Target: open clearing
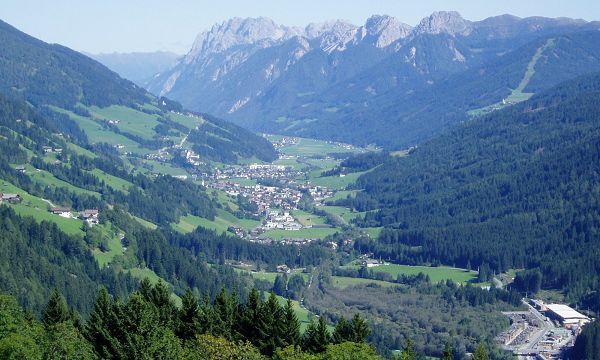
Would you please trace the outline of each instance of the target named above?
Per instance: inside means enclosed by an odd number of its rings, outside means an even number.
[[[390,274],[395,279],[399,274],[408,275],[416,275],[420,273],[423,273],[429,276],[432,282],[439,282],[447,280],[451,280],[457,283],[462,283],[473,282],[477,277],[477,273],[474,271],[468,271],[464,269],[442,266],[438,267],[418,266],[401,265],[391,264],[387,264],[369,268],[374,272],[385,272]],[[357,269],[361,267],[357,265],[343,266],[342,268],[352,268]]]

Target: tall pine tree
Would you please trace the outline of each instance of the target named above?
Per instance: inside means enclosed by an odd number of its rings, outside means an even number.
[[[70,315],[65,301],[62,295],[58,291],[57,289],[54,289],[50,296],[49,300],[43,312],[42,317],[42,321],[45,326],[48,327],[64,322],[70,319]]]

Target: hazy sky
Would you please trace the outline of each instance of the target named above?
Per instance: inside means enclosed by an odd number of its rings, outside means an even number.
[[[311,22],[319,22],[332,19],[345,19],[361,25],[371,14],[386,14],[394,16],[403,22],[413,25],[436,10],[458,10],[465,19],[478,20],[491,16],[508,13],[522,17],[530,16],[567,17],[582,18],[588,20],[600,20],[600,0],[427,0],[211,0],[2,0],[0,8],[0,18],[23,31],[48,42],[60,43],[79,51],[95,53],[167,50],[183,54],[188,51],[196,35],[214,24],[234,16],[245,17],[267,16],[282,24],[303,26]]]

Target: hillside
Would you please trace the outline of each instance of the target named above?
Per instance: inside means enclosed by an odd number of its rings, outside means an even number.
[[[600,246],[596,235],[600,210],[596,193],[599,185],[600,117],[598,110],[600,95],[600,75],[596,74],[562,84],[521,104],[469,121],[450,132],[413,150],[405,157],[392,157],[379,167],[359,178],[358,185],[366,190],[338,203],[353,206],[359,211],[381,209],[366,214],[358,223],[364,226],[386,226],[378,240],[363,242],[356,245],[386,259],[407,263],[442,263],[475,268],[488,266],[495,272],[524,268],[541,270],[543,288],[562,291],[572,300],[583,300],[598,287],[598,257]],[[596,303],[592,307],[598,309],[600,304]]]
[[[275,152],[267,141],[241,128],[220,122],[219,125],[183,110],[180,105],[164,99],[158,99],[128,80],[123,79],[99,63],[81,54],[59,45],[50,45],[24,34],[4,22],[0,22],[0,36],[4,49],[0,57],[0,92],[10,97],[27,101],[50,117],[54,118],[59,129],[68,133],[74,131],[73,122],[55,114],[67,114],[86,134],[91,143],[105,142],[120,148],[122,153],[135,153],[144,155],[162,148],[169,148],[182,143],[190,132],[197,131],[205,135],[204,140],[195,144],[204,148],[199,154],[209,160],[223,160],[234,163],[245,157],[269,161],[275,159]],[[237,143],[246,144],[243,152],[229,145]]]
[[[457,12],[435,12],[413,27],[388,16],[371,16],[362,27],[342,21],[309,25],[305,28],[292,28],[277,24],[266,18],[232,19],[199,34],[191,50],[176,66],[152,80],[148,85],[149,91],[175,99],[192,109],[203,109],[257,131],[341,141],[365,145],[373,143],[391,148],[407,147],[431,138],[456,123],[466,112],[500,102],[518,86],[542,42],[552,36],[563,39],[542,53],[525,91],[539,92],[562,81],[587,72],[599,70],[597,31],[586,36],[596,38],[588,40],[570,34],[598,29],[599,24],[570,19],[527,18],[523,19],[506,15],[474,22],[463,19]]]
[[[212,117],[184,111],[179,104],[165,99],[158,99],[89,58],[58,45],[47,45],[1,22],[0,37],[6,46],[0,57],[0,211],[1,244],[0,291],[8,292],[30,311],[39,312],[53,287],[59,289],[73,308],[88,315],[99,287],[105,287],[115,296],[127,297],[142,279],[163,280],[174,294],[182,294],[188,287],[213,296],[222,288],[243,292],[254,282],[251,278],[238,275],[230,269],[207,264],[218,262],[218,253],[205,254],[200,258],[190,255],[190,249],[176,244],[170,226],[185,216],[194,216],[213,221],[221,204],[210,196],[200,182],[181,180],[190,175],[182,161],[182,152],[197,151],[196,160],[206,167],[241,161],[273,160],[275,152],[270,142],[236,126]],[[200,240],[178,235],[177,240],[195,246],[227,241],[239,244],[242,240],[206,231]],[[281,253],[271,252],[273,262],[283,263]],[[282,247],[281,252],[294,252],[291,248]]]

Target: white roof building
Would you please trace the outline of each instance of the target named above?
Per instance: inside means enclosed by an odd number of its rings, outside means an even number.
[[[566,305],[560,304],[548,304],[546,306],[548,311],[553,315],[559,319],[564,325],[573,324],[577,324],[581,322],[586,323],[590,321],[588,317],[582,314],[570,307]]]

